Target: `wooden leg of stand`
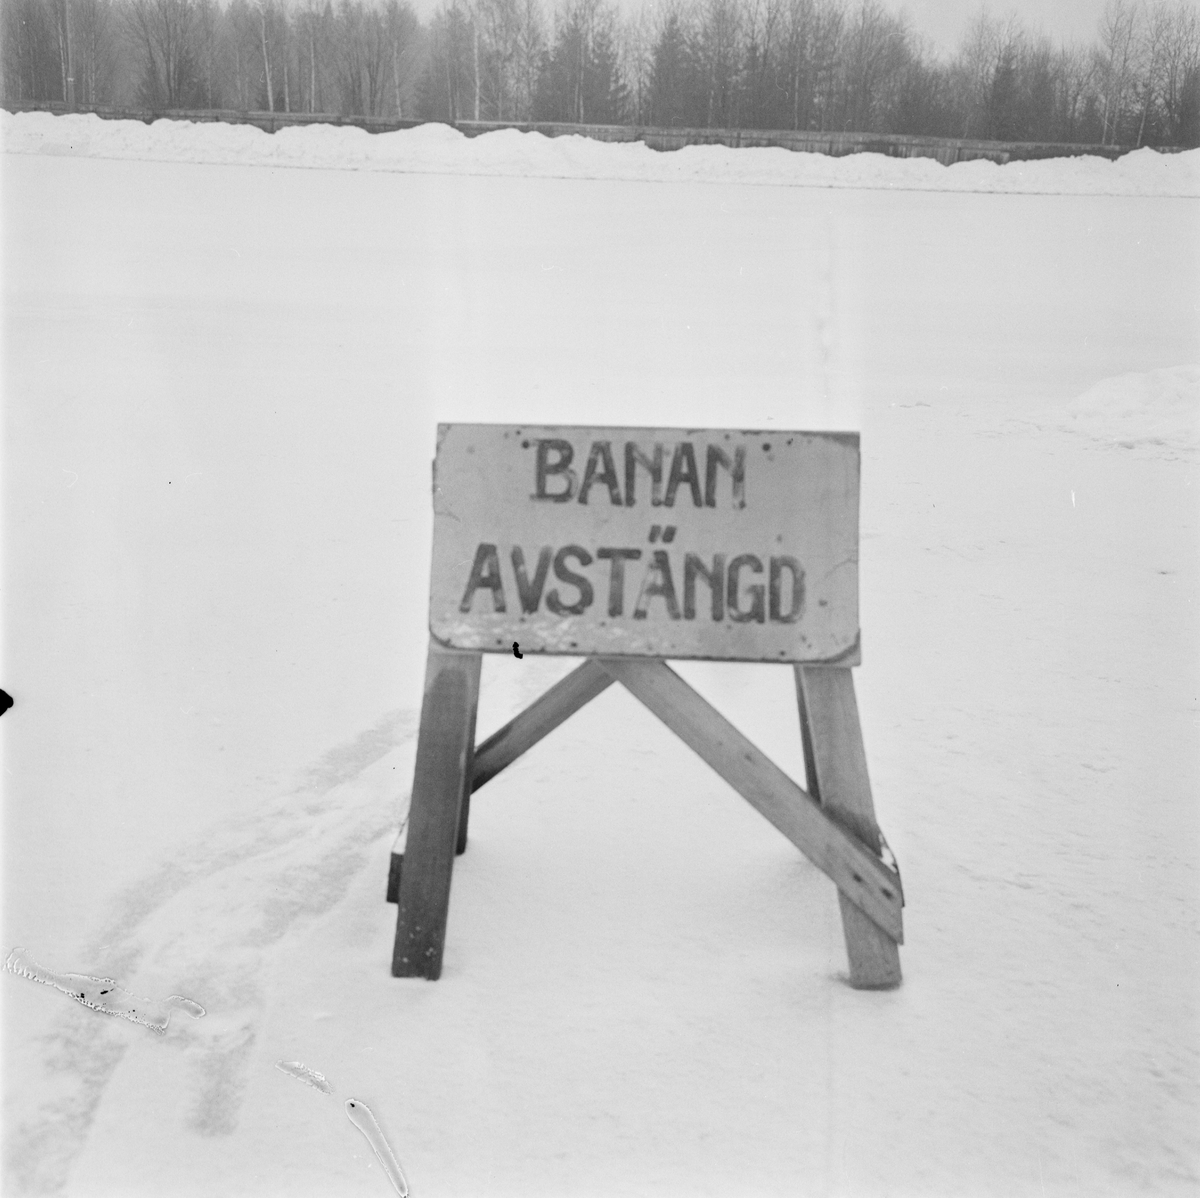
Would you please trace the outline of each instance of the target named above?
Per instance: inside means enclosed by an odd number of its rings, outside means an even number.
[[[455,852],[458,856],[465,852],[467,845],[470,802],[470,789],[468,781],[461,799],[459,820],[456,838]]]
[[[873,804],[851,670],[847,668],[794,667],[809,790],[825,809],[878,856],[881,851],[881,839]],[[839,891],[841,912],[853,987],[864,989],[890,989],[901,984],[898,944]]]
[[[826,811],[683,680],[664,661],[603,658],[603,666],[781,832],[899,943],[903,935],[898,877],[871,850]]]
[[[400,881],[399,907],[392,965],[392,976],[437,979],[441,971],[453,861],[459,834],[462,800],[471,776],[474,728],[479,690],[481,654],[450,651],[430,642],[407,838]]]
[[[479,789],[613,683],[613,679],[597,660],[589,659],[553,686],[517,716],[479,745],[475,754],[472,790]]]
[[[475,682],[475,697],[469,707],[469,726],[467,730],[467,739],[468,751],[461,798],[455,850],[457,856],[465,852],[467,845],[471,793],[473,789],[474,759],[474,752],[479,685],[478,673]],[[478,655],[481,664],[482,657]]]

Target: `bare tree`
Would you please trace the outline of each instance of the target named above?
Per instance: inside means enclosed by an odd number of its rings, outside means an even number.
[[[779,123],[793,129],[824,128],[826,100],[832,78],[838,69],[844,13],[840,6],[820,0],[788,0],[781,16],[780,51],[781,100],[784,107]]]
[[[875,116],[883,105],[888,84],[896,77],[907,59],[907,31],[903,20],[888,13],[877,0],[862,0],[845,32],[842,90],[842,129],[867,131],[873,128]]]
[[[1076,45],[1065,45],[1058,50],[1055,61],[1055,75],[1057,82],[1055,140],[1066,142],[1080,139],[1086,101],[1092,93],[1096,69],[1095,56],[1083,47]]]
[[[1102,97],[1102,145],[1115,141],[1136,72],[1138,52],[1140,48],[1138,36],[1141,14],[1141,4],[1128,0],[1107,0],[1099,25],[1098,71]]]
[[[259,99],[264,86],[262,53],[259,41],[257,11],[245,0],[230,0],[225,16],[224,43],[228,69],[232,75],[232,96],[237,107],[243,111],[259,108],[265,104],[265,97]]]
[[[274,5],[267,0],[260,0],[253,6],[257,24],[258,42],[265,84],[267,110],[273,112],[275,108],[275,92],[273,84],[272,69],[274,23]],[[271,36],[268,35],[268,24],[271,24]]]
[[[297,110],[312,113],[327,111],[331,107],[328,81],[334,36],[335,18],[329,0],[305,0],[303,7],[297,10],[293,18],[293,37],[296,59],[296,76]]]
[[[392,94],[397,118],[403,119],[412,102],[412,95],[419,63],[420,47],[420,24],[410,4],[405,0],[388,0],[384,9],[384,24],[390,52],[390,67]]]
[[[783,64],[782,35],[785,19],[784,0],[748,0],[744,5],[742,26],[744,43],[742,120],[753,127],[761,128],[781,125],[778,111],[780,95],[780,77]]]
[[[1134,90],[1140,97],[1140,113],[1136,143],[1139,147],[1143,144],[1148,122],[1160,91],[1160,76],[1171,29],[1171,13],[1165,4],[1159,4],[1153,9],[1147,10],[1139,27],[1138,77],[1134,84]]]
[[[342,94],[343,111],[351,114],[370,116],[380,115],[391,68],[391,45],[383,15],[378,9],[366,6],[359,0],[344,0],[338,15],[340,32],[338,79]]]
[[[469,14],[456,0],[436,11],[431,20],[427,40],[428,49],[421,103],[422,112],[428,119],[458,121],[469,110],[473,100],[472,57],[472,35]]]
[[[131,0],[125,12],[131,38],[141,59],[142,76],[139,94],[141,102],[152,108],[180,108],[193,106],[199,101],[194,42],[197,16],[194,0]]]
[[[517,21],[515,43],[515,85],[514,98],[516,119],[524,121],[532,119],[541,65],[546,49],[546,34],[545,21],[538,0],[517,0]]]
[[[740,123],[739,118],[743,37],[742,16],[737,0],[704,0],[694,48],[695,61],[702,81],[704,105],[700,123],[712,127],[735,127]]]
[[[117,23],[114,14],[112,0],[70,0],[76,97],[80,104],[97,105],[112,102],[118,58]]]
[[[516,107],[513,92],[518,50],[519,10],[516,0],[474,0],[472,13],[473,19],[472,54],[475,77],[475,105],[478,117],[486,102],[487,116],[497,120],[510,119]]]
[[[224,14],[217,0],[195,0],[196,11],[195,22],[195,64],[199,102],[206,108],[223,107],[224,99],[223,76],[224,72],[222,27],[224,23]],[[94,0],[72,0],[81,8]]]
[[[62,65],[56,17],[42,0],[6,0],[0,8],[2,20],[2,39],[5,99],[9,102],[64,99]]]
[[[951,65],[951,76],[955,107],[961,114],[960,136],[991,136],[996,106],[994,88],[998,67],[1015,61],[1023,45],[1024,35],[1015,15],[1004,19],[993,18],[985,8],[971,22]]]
[[[1166,141],[1174,144],[1185,144],[1192,140],[1186,127],[1190,115],[1192,123],[1200,124],[1200,16],[1194,8],[1180,0],[1173,8],[1164,3],[1157,6],[1151,20],[1162,29],[1158,65],[1158,87]]]

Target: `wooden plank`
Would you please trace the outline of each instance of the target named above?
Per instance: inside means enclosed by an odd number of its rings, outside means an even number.
[[[897,942],[892,939],[855,905],[844,892],[839,890],[839,903],[850,970],[850,984],[854,989],[873,990],[893,989],[901,985],[902,975]]]
[[[441,971],[451,879],[462,801],[470,775],[474,716],[478,701],[481,655],[449,651],[431,640],[428,654],[424,695],[406,843],[400,881],[397,923],[392,964],[392,976],[437,978]]]
[[[408,832],[408,816],[406,815],[393,844],[390,856],[387,892],[387,903],[398,903],[403,864],[403,858],[407,842]]]
[[[796,668],[795,677],[808,780],[826,811],[878,856],[882,849],[882,839],[875,815],[851,670],[838,668]],[[841,891],[841,907],[852,985],[858,988],[892,988],[902,981],[896,938],[888,937],[855,907],[851,896]]]
[[[553,686],[516,717],[475,749],[471,791],[478,789],[612,684],[614,678],[599,664],[590,658]]]
[[[455,854],[460,855],[465,852],[467,844],[471,788],[469,784],[469,774],[465,774],[464,779],[465,784],[461,797],[455,847]]]
[[[467,734],[468,754],[463,781],[462,792],[459,809],[459,818],[455,849],[456,855],[461,855],[466,850],[467,842],[471,794],[473,790],[474,760],[474,751],[478,702],[478,679],[476,685],[476,701],[470,705],[469,723]]]
[[[589,659],[552,687],[517,717],[496,732],[474,751],[470,787],[464,790],[456,844],[456,856],[466,849],[471,793],[490,780],[592,699],[612,684],[614,679],[600,666]],[[401,842],[407,838],[407,825],[391,854],[387,895],[387,902],[398,903],[404,848]],[[474,721],[469,735],[474,738]]]
[[[803,790],[663,662],[603,658],[603,667],[677,734],[831,879],[841,891],[894,941],[902,943],[901,897],[896,876],[874,855],[838,824]]]

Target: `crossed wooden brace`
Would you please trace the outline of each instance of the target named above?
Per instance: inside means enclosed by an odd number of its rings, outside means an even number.
[[[697,753],[837,885],[850,968],[850,983],[857,988],[892,988],[901,982],[898,946],[903,940],[900,874],[881,859],[886,847],[875,818],[850,668],[794,665],[808,792],[795,783],[661,659],[589,658],[478,747],[474,743],[482,654],[447,649],[431,641],[403,866],[394,855],[388,897],[399,906],[392,968],[393,976],[440,976],[454,854],[465,850],[471,794],[617,680]]]

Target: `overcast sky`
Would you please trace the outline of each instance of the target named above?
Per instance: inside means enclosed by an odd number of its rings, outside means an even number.
[[[1091,42],[1095,35],[1098,21],[1106,0],[1010,0],[1006,3],[995,3],[985,6],[993,16],[1005,17],[1014,12],[1026,30],[1044,32],[1056,44],[1061,41]],[[881,0],[892,11],[907,11],[913,30],[931,41],[939,51],[954,50],[970,21],[984,6],[977,0]]]

